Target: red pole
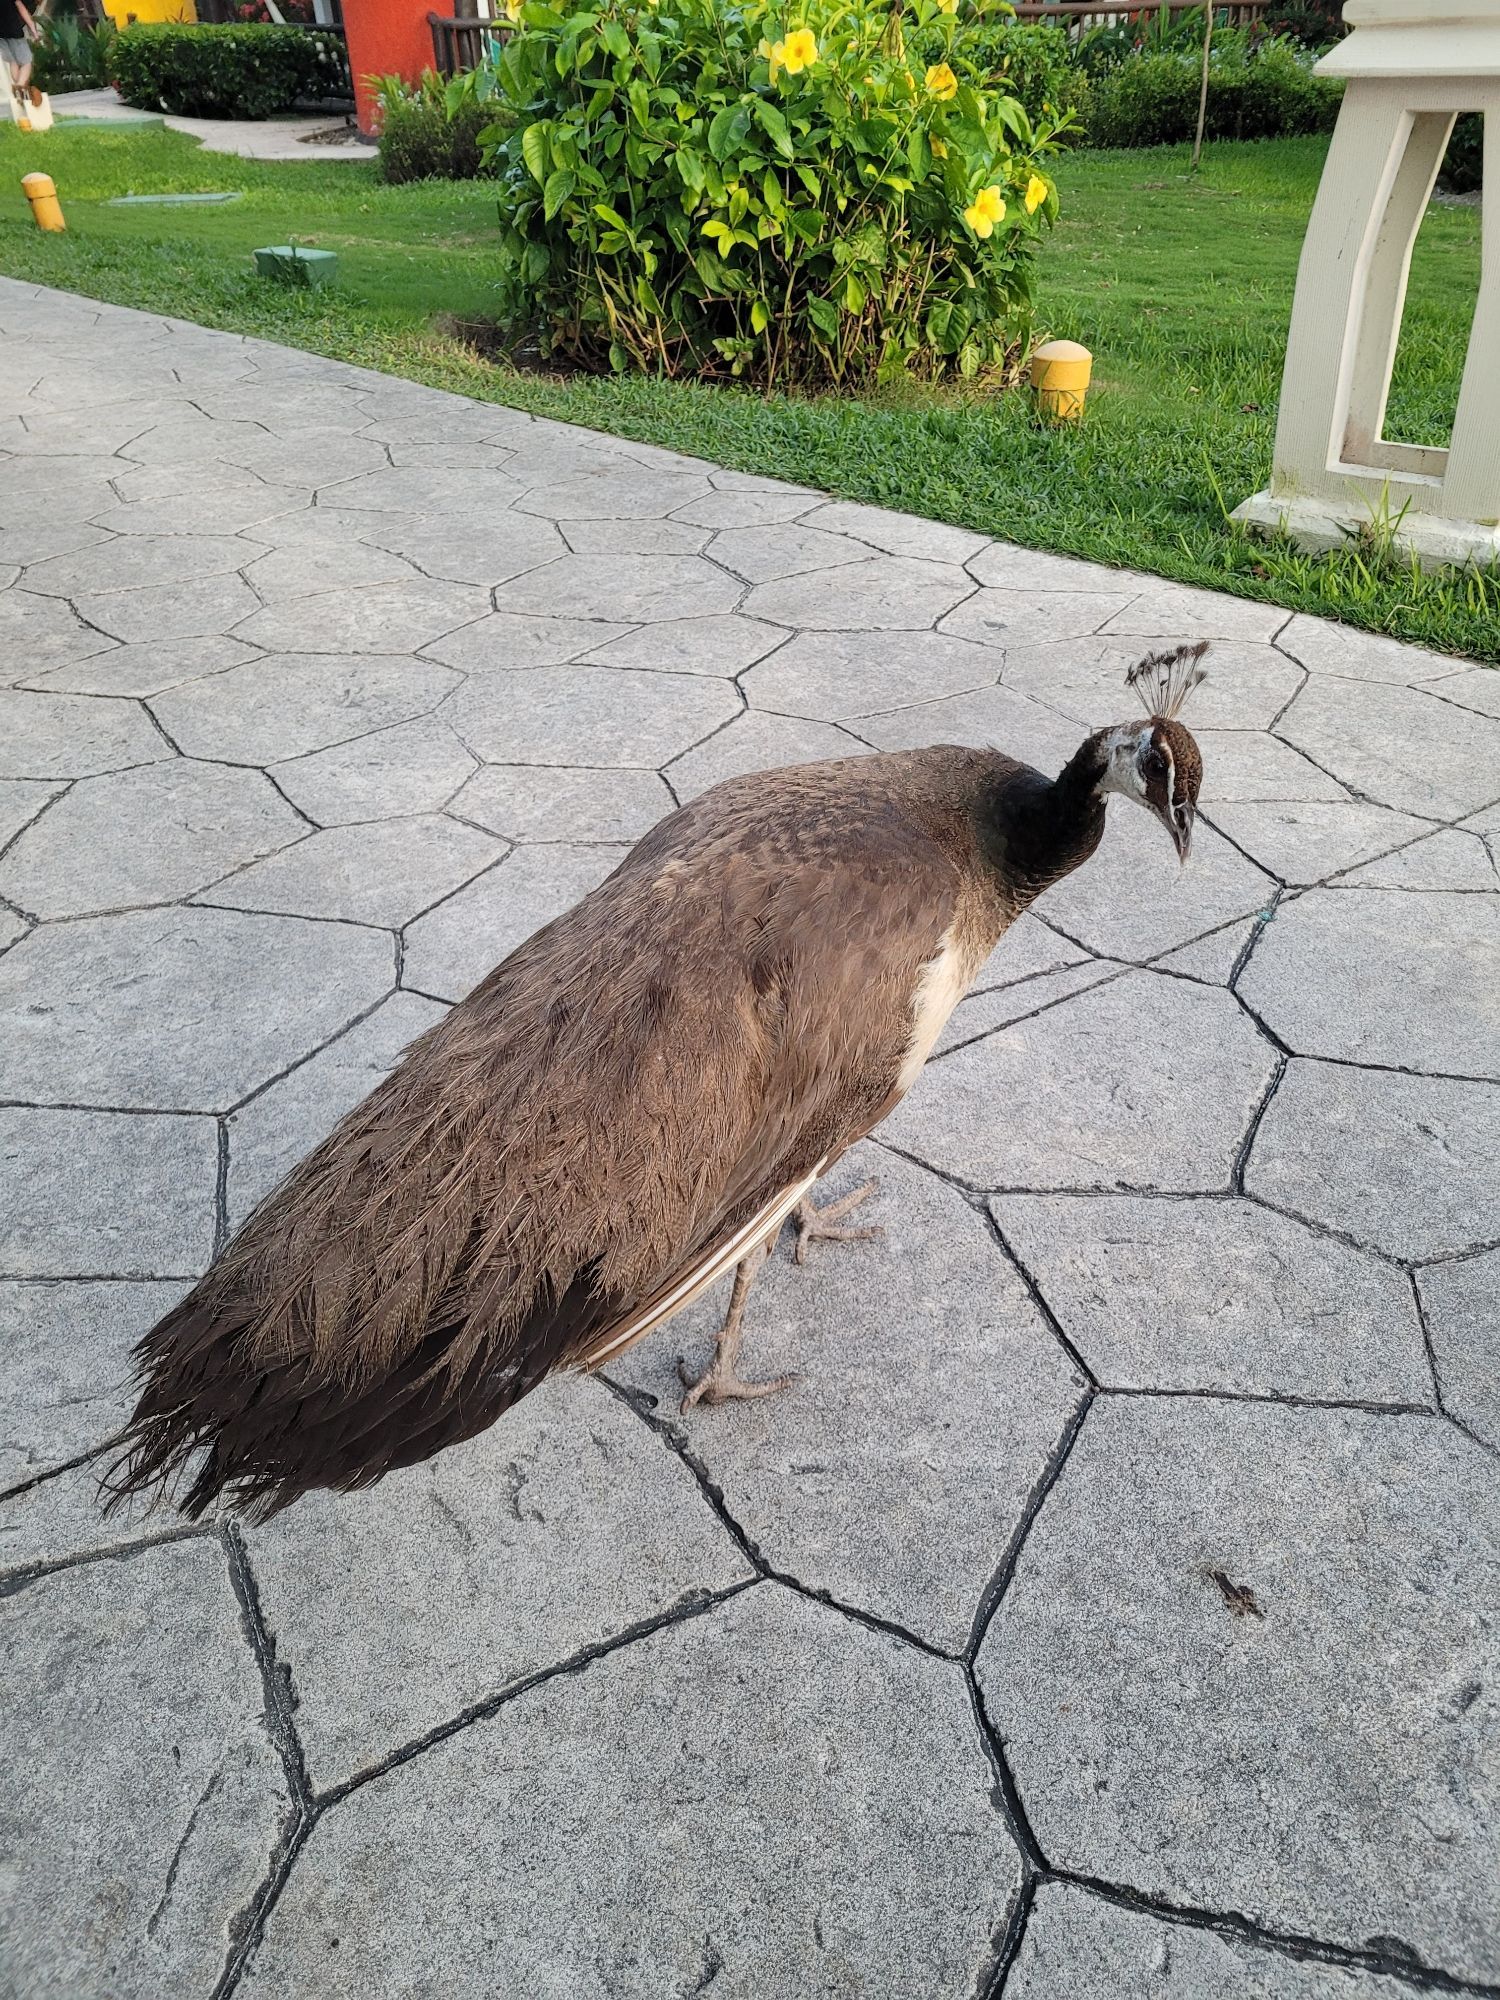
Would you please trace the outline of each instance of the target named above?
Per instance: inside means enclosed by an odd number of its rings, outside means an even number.
[[[434,67],[431,30],[427,18],[431,0],[344,0],[343,17],[355,90],[357,125],[363,134],[374,132],[375,99],[367,78],[395,73],[415,84],[425,70]]]

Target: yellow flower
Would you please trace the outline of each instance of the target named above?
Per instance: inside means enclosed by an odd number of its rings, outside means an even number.
[[[959,86],[955,74],[945,62],[928,67],[925,74],[925,84],[928,91],[940,101],[949,101],[956,97]]]
[[[818,61],[818,48],[814,34],[804,27],[791,33],[780,46],[780,62],[790,75],[796,75]]]
[[[1034,173],[1029,179],[1025,190],[1024,203],[1027,214],[1032,214],[1046,199],[1048,191],[1045,181]]]
[[[992,185],[979,191],[971,205],[964,212],[964,219],[977,236],[984,240],[990,237],[996,224],[1004,219],[1008,208],[997,185]]]
[[[940,12],[951,15],[957,12],[957,0],[937,0],[937,5]]]
[[[931,153],[936,159],[946,159],[948,155],[948,149],[945,142],[937,138],[932,138],[929,142]]]
[[[763,38],[759,45],[758,54],[768,61],[770,70],[770,82],[774,87],[784,60],[785,51],[784,44],[778,41],[774,44]]]
[[[522,12],[523,0],[506,0],[506,16],[513,23],[519,20]]]

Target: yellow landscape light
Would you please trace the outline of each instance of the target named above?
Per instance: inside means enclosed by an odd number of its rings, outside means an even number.
[[[66,227],[60,203],[57,196],[53,179],[45,173],[33,172],[22,177],[21,186],[31,206],[34,218],[39,228],[49,232],[63,232]]]
[[[1036,349],[1031,360],[1031,381],[1040,415],[1052,422],[1074,421],[1082,416],[1091,375],[1092,357],[1090,350],[1075,341],[1061,339],[1048,342]]]

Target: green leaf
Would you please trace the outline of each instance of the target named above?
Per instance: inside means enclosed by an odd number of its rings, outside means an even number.
[[[606,20],[600,28],[600,38],[611,55],[620,60],[627,59],[631,52],[630,40],[622,25],[617,20]]]
[[[755,116],[763,129],[782,156],[788,160],[793,159],[795,150],[785,116],[776,106],[763,99],[756,99],[754,108]]]
[[[837,336],[839,320],[838,309],[826,299],[809,296],[806,307],[807,315],[816,330],[826,338],[831,339]]]
[[[866,301],[866,291],[864,286],[852,272],[846,276],[843,293],[845,309],[854,315],[862,312]]]
[[[540,184],[546,179],[550,163],[550,125],[547,120],[527,125],[521,136],[521,147],[524,160],[534,179]]]
[[[612,342],[609,351],[609,358],[611,369],[617,373],[625,373],[628,367],[628,354],[622,345],[617,342]]]
[[[715,159],[722,162],[740,145],[748,132],[750,124],[750,112],[742,103],[724,105],[710,123],[708,135],[709,150]]]
[[[595,203],[593,212],[600,218],[618,230],[628,233],[630,226],[615,208],[605,203]]]
[[[549,176],[544,186],[544,220],[551,221],[572,194],[576,185],[576,175],[567,169],[557,169]]]
[[[751,305],[750,317],[753,331],[758,334],[764,331],[769,323],[770,313],[766,302],[761,298],[756,298]]]

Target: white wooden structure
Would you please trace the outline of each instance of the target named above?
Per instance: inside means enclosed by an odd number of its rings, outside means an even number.
[[[1429,564],[1500,559],[1500,0],[1346,0],[1343,16],[1352,33],[1318,63],[1321,73],[1347,78],[1345,95],[1303,247],[1287,350],[1271,485],[1236,508],[1236,518],[1268,529],[1282,526],[1305,548],[1342,545],[1348,529],[1401,514],[1396,540]],[[1414,445],[1385,437],[1385,413],[1413,246],[1457,114],[1484,112],[1482,268],[1476,313],[1449,448]]]

